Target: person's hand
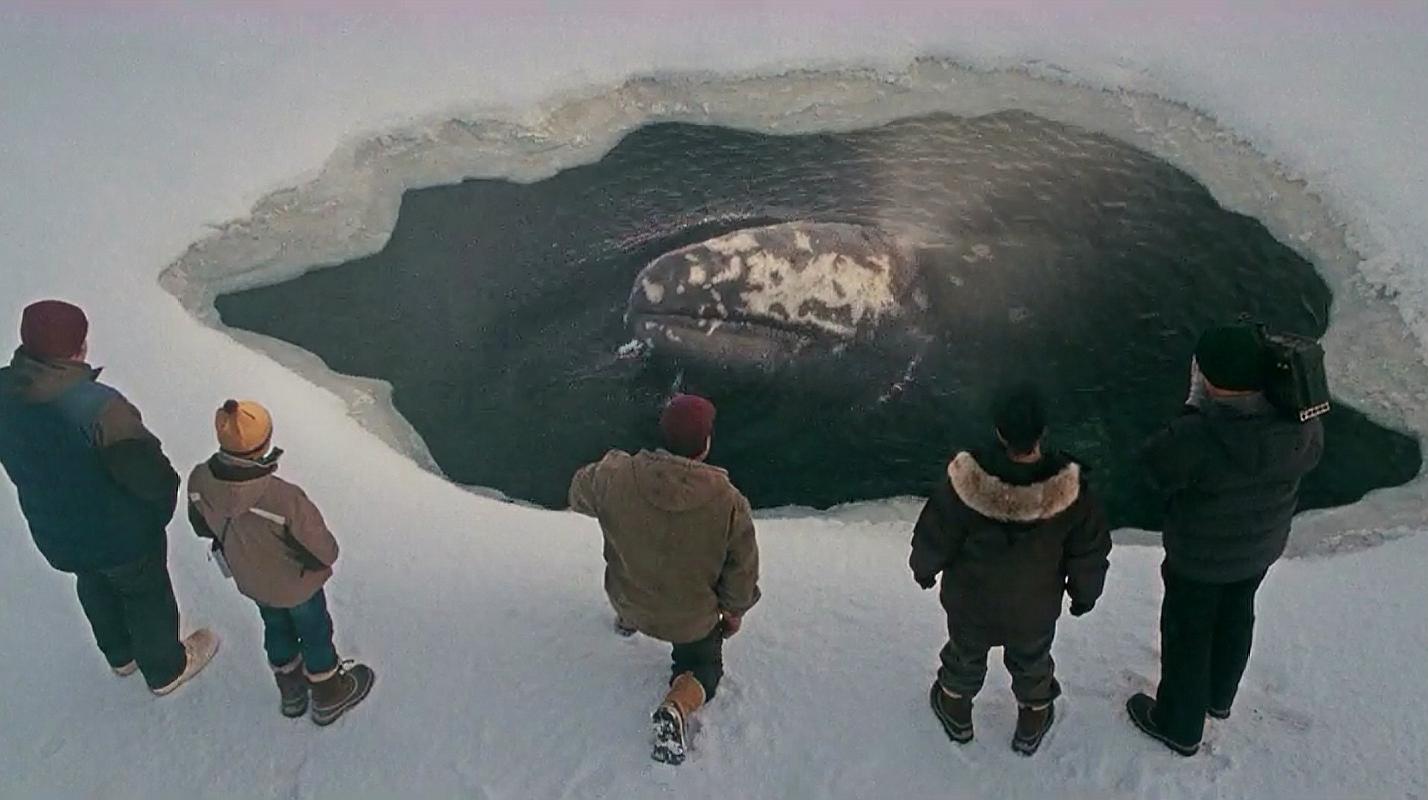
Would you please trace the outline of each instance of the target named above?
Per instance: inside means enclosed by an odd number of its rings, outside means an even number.
[[[724,639],[730,638],[740,631],[742,623],[742,616],[721,611],[721,621],[720,626],[721,634]]]
[[[1077,601],[1072,601],[1070,608],[1070,612],[1073,617],[1081,617],[1091,612],[1094,607],[1094,603],[1084,603]]]
[[[932,588],[936,585],[936,575],[915,575],[914,577],[916,582],[924,591]]]

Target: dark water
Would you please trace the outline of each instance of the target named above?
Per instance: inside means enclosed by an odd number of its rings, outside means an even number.
[[[1131,457],[1137,445],[1180,406],[1197,331],[1248,314],[1286,331],[1322,335],[1331,295],[1310,264],[1276,241],[1256,220],[1222,210],[1203,187],[1171,166],[1117,142],[1018,112],[968,120],[939,115],[854,133],[778,136],[680,124],[653,125],[634,132],[602,160],[529,185],[488,179],[406,193],[389,245],[377,254],[277,285],[217,298],[225,323],[291,341],[319,355],[336,371],[385,379],[395,385],[394,400],[451,479],[560,508],[571,471],[611,447],[653,446],[657,411],[675,381],[713,398],[721,409],[712,461],[728,468],[757,508],[799,503],[823,508],[840,502],[928,492],[953,449],[987,442],[986,399],[999,381],[1026,376],[1039,381],[1053,399],[1053,442],[1086,460],[1117,524],[1156,527],[1160,510]],[[858,222],[895,229],[919,243],[940,325],[916,357],[879,352],[772,374],[615,358],[630,337],[622,318],[634,278],[648,262],[671,249],[745,227],[790,220]],[[1407,482],[1422,461],[1417,440],[1377,426],[1342,403],[1329,417],[1325,463],[1304,484],[1306,508],[1350,503],[1371,489]]]

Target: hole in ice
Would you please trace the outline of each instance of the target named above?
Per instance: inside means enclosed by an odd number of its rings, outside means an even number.
[[[1020,112],[979,117],[929,116],[855,132],[781,136],[683,124],[655,124],[634,131],[601,160],[531,184],[485,179],[407,192],[390,242],[380,252],[283,283],[222,296],[215,302],[225,324],[284,339],[317,354],[335,371],[389,380],[396,408],[413,425],[449,478],[548,506],[561,507],[571,471],[611,447],[653,446],[655,412],[677,377],[721,407],[713,460],[728,468],[756,506],[813,505],[927,492],[952,448],[986,442],[985,396],[1001,379],[1034,376],[1054,398],[1054,443],[1090,462],[1116,524],[1154,527],[1160,513],[1131,457],[1139,442],[1178,408],[1197,331],[1246,313],[1282,329],[1317,336],[1326,330],[1331,293],[1311,265],[1250,218],[1223,210],[1200,184],[1174,167],[1126,144]],[[1351,503],[1375,488],[1410,481],[1422,462],[1417,442],[1341,405],[1329,418],[1326,461],[1303,487],[1307,508]],[[736,257],[739,274],[708,274]]]

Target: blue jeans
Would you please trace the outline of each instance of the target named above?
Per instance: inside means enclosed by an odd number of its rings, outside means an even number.
[[[258,606],[264,625],[264,647],[270,664],[275,667],[285,666],[301,654],[307,671],[311,674],[325,673],[338,666],[338,657],[333,644],[333,629],[323,590],[319,590],[309,599],[296,607],[283,609]]]

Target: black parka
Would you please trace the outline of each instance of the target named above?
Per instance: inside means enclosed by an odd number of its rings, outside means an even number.
[[[1052,454],[1032,465],[1014,463],[999,451],[960,452],[948,466],[946,480],[940,481],[915,524],[910,565],[915,577],[923,583],[942,573],[941,599],[951,626],[972,627],[992,645],[1041,639],[1052,631],[1061,611],[1063,592],[1075,602],[1088,606],[1096,603],[1104,587],[1111,541],[1103,508],[1086,483],[1082,467],[1065,455]]]
[[[1319,463],[1324,445],[1322,424],[1318,418],[1302,424],[1284,417],[1260,394],[1203,402],[1200,408],[1192,407],[1151,438],[1141,454],[1151,481],[1167,495],[1167,511],[1163,529],[1168,568],[1189,579],[1209,583],[1230,583],[1248,579],[1267,570],[1285,551],[1302,478]]]

